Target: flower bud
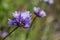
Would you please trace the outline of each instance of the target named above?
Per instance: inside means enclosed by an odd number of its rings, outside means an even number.
[[[44,10],[41,10],[39,14],[40,17],[42,17],[46,16],[46,14]]]
[[[39,7],[34,7],[33,9],[34,13],[38,14],[40,9]]]

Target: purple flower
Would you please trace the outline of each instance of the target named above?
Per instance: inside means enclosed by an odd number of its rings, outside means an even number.
[[[44,10],[40,11],[40,8],[39,7],[35,7],[33,8],[35,15],[39,16],[37,17],[42,17],[46,16],[46,14]]]
[[[43,17],[47,15],[46,14],[44,10],[41,10],[39,14],[39,16]]]
[[[34,7],[33,10],[36,15],[38,15],[40,10],[40,8],[38,7]]]
[[[13,25],[17,25],[17,24],[21,25],[25,28],[29,28],[30,26],[31,20],[31,16],[30,11],[26,11],[22,12],[18,11],[20,12],[15,11],[13,14],[13,19],[11,21],[9,18],[8,24],[9,26]]]

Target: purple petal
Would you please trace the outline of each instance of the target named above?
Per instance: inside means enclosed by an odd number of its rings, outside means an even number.
[[[35,13],[37,13],[35,14],[39,13],[40,8],[39,7],[35,7],[33,8],[34,12]]]
[[[47,15],[46,14],[44,10],[42,10],[41,12],[40,10],[39,16],[43,17]]]
[[[26,18],[25,21],[26,23],[30,23],[32,21],[28,18]]]
[[[24,28],[25,28],[29,29],[30,27],[30,25],[29,24],[25,24]]]
[[[15,11],[13,14],[14,19],[15,18],[19,18],[20,14],[20,12]]]
[[[8,18],[9,22],[8,20],[8,26],[9,26],[13,25],[13,21],[9,19]]]

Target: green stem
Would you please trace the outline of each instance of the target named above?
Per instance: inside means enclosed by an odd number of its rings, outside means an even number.
[[[3,40],[5,40],[9,35],[15,31],[18,27],[15,27],[7,36],[2,39]]]
[[[30,26],[30,28],[27,33],[26,36],[25,40],[27,40],[27,38],[28,38],[31,27],[33,24],[37,16],[35,16]]]

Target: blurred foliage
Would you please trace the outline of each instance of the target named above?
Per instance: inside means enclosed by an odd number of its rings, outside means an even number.
[[[43,18],[41,18],[37,17],[34,22],[33,24],[34,25],[30,27],[32,27],[29,33],[29,35],[27,39],[28,40],[60,40],[60,0],[54,0],[54,2],[51,6],[49,3],[43,2],[43,0],[0,0],[0,30],[1,32],[2,31],[1,33],[0,31],[0,33],[0,37],[3,31],[9,32],[8,33],[13,29],[15,28],[15,26],[7,27],[5,26],[7,26],[8,18],[12,18],[12,14],[15,10],[19,11],[30,10],[32,15],[32,20],[33,20],[35,16],[33,12],[33,7],[35,6],[39,6],[41,9],[42,11],[42,9],[46,11],[47,16]],[[26,34],[26,33],[29,31],[23,28],[18,28],[17,30],[13,32],[10,36],[9,36],[4,40],[25,40]],[[3,29],[2,30],[2,28],[3,28]],[[0,38],[1,40],[1,37]]]

